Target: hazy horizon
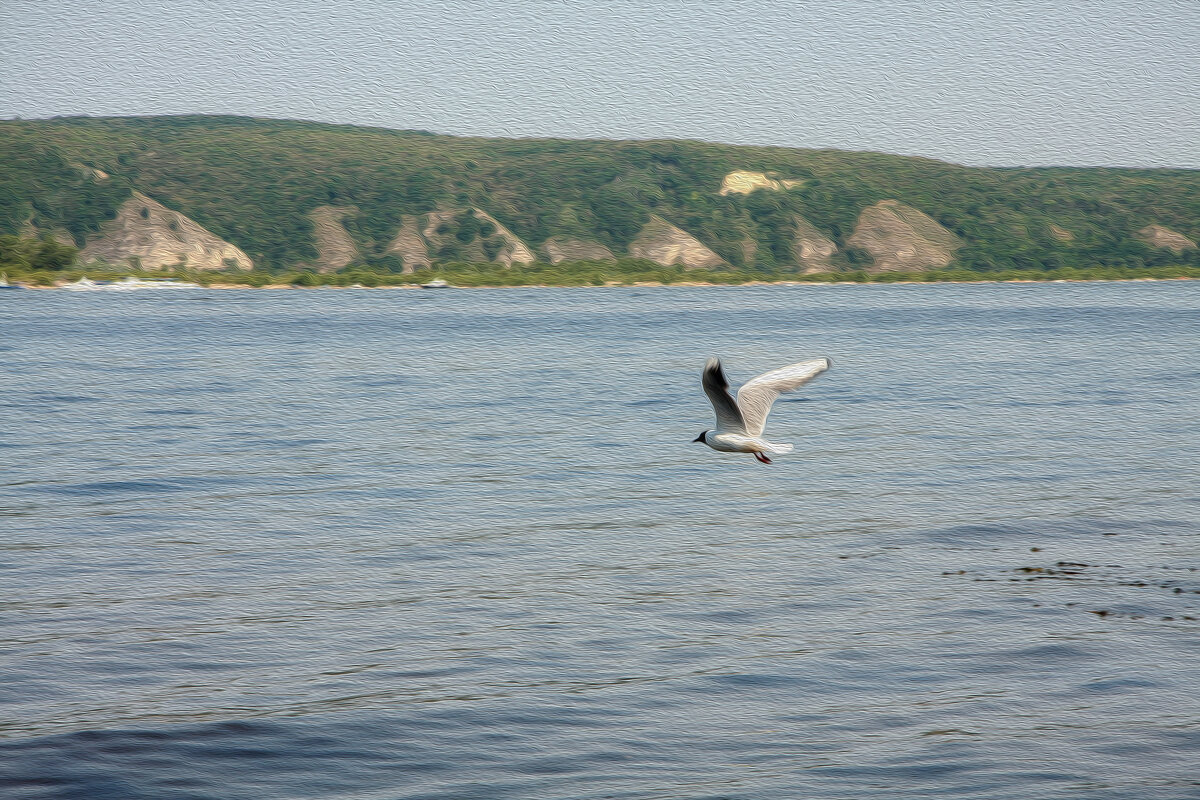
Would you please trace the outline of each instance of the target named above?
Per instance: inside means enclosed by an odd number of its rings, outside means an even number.
[[[437,6],[361,1],[332,6],[304,0],[284,4],[189,2],[157,7],[128,2],[17,2],[0,9],[0,43],[7,78],[0,86],[0,116],[26,118],[218,114],[414,130],[462,136],[628,140],[670,138],[750,145],[885,152],[980,166],[1099,166],[1200,168],[1200,106],[1193,97],[1200,80],[1200,7],[1186,3],[1103,2],[1082,13],[1053,4],[1013,2],[967,8],[854,2],[835,7],[754,0],[698,9],[677,1],[648,8],[632,3],[446,3]]]

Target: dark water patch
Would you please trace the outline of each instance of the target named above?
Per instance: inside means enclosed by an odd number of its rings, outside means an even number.
[[[744,691],[784,689],[808,694],[821,691],[821,682],[806,677],[775,674],[754,673],[750,674],[738,674],[710,676],[703,682],[717,691]]]
[[[953,526],[947,529],[924,532],[922,538],[933,543],[967,546],[992,546],[1003,543],[1014,538],[1036,536],[1040,532],[1027,522],[1022,524],[1003,524],[983,525],[973,524]]]
[[[1004,654],[1005,658],[1044,666],[1054,662],[1084,660],[1094,658],[1097,654],[1091,649],[1081,646],[1064,643],[1054,643],[1016,650],[1006,650]]]
[[[74,495],[89,497],[96,497],[115,494],[124,494],[165,493],[181,491],[184,487],[174,483],[151,481],[104,481],[96,482],[73,484],[45,485],[26,487],[30,490],[53,494]]]
[[[86,395],[67,395],[36,393],[29,397],[29,402],[46,403],[62,403],[69,404],[80,403],[99,402],[102,398]]]
[[[931,543],[974,547],[1007,546],[1026,540],[1043,546],[1057,540],[1072,540],[1091,537],[1114,537],[1130,534],[1142,536],[1157,534],[1173,535],[1200,528],[1194,524],[1176,519],[1140,519],[1135,523],[1120,520],[1080,516],[1067,519],[1022,519],[1018,521],[984,525],[976,524],[957,525],[942,529],[923,530],[918,533],[919,538]],[[989,481],[1028,483],[1034,481],[1063,482],[1077,480],[1073,472],[1054,475],[1031,475],[1027,471],[1022,473],[992,475]],[[994,472],[998,469],[994,466],[987,468]]]
[[[1189,593],[1200,594],[1200,568],[1183,565],[1169,565],[1135,568],[1127,567],[1117,564],[1095,564],[1071,561],[1057,561],[1052,564],[1023,566],[994,571],[986,570],[945,572],[944,575],[970,575],[973,580],[984,582],[1036,582],[1043,581],[1081,583],[1122,587],[1170,589],[1175,594]]]
[[[229,797],[227,776],[237,775],[236,784],[256,787],[255,797],[321,797],[332,791],[343,792],[393,776],[392,786],[410,782],[404,776],[450,769],[449,761],[437,755],[435,746],[390,729],[373,747],[360,735],[349,741],[334,734],[314,735],[299,726],[230,722],[164,730],[88,732],[17,743],[0,742],[0,787],[16,796],[77,797]],[[180,793],[180,785],[191,787],[188,793]]]
[[[657,397],[653,398],[644,398],[626,401],[623,405],[630,407],[656,407],[673,406],[677,404],[677,399],[673,397]]]
[[[942,573],[946,577],[961,577],[980,583],[1051,586],[1054,593],[1041,592],[1033,608],[1058,607],[1077,613],[1090,614],[1100,620],[1123,620],[1136,622],[1185,624],[1200,621],[1200,572],[1197,567],[1183,565],[1131,568],[1116,564],[1093,564],[1071,561],[1049,563],[996,570],[956,570]]]
[[[1159,682],[1138,678],[1116,678],[1118,679],[1100,680],[1094,681],[1081,687],[1081,692],[1099,694],[1121,694],[1145,688],[1153,688],[1163,685]]]

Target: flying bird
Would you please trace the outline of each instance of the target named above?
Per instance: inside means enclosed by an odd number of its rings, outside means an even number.
[[[812,359],[780,368],[755,377],[741,387],[735,400],[729,391],[729,385],[719,359],[709,358],[702,373],[702,386],[716,413],[717,429],[703,431],[693,442],[702,442],[717,451],[752,453],[760,463],[772,464],[766,453],[778,454],[792,452],[794,445],[770,443],[761,437],[773,403],[780,394],[799,388],[830,368],[832,362],[826,358]]]

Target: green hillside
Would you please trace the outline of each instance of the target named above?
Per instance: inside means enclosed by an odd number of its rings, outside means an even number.
[[[318,257],[309,212],[324,204],[350,209],[341,221],[359,249],[354,262],[398,272],[401,260],[384,252],[406,216],[478,206],[536,251],[553,235],[597,242],[621,257],[653,214],[688,232],[734,268],[752,268],[763,275],[796,272],[794,215],[800,215],[839,247],[830,268],[854,270],[870,267],[870,257],[846,243],[863,208],[891,198],[927,214],[962,240],[952,266],[975,271],[1198,265],[1198,250],[1151,247],[1136,236],[1146,226],[1159,225],[1200,241],[1200,171],[1079,168],[1000,169],[968,168],[926,159],[881,154],[721,145],[689,141],[591,141],[460,138],[419,132],[230,117],[192,116],[135,118],[72,118],[0,122],[0,235],[65,230],[81,247],[136,189],[244,250],[260,269],[285,270],[312,263]],[[451,219],[439,232],[446,241],[430,254],[434,261],[459,262],[492,256],[489,226],[468,216]],[[719,195],[723,177],[734,170],[752,170],[799,182],[786,190]]]

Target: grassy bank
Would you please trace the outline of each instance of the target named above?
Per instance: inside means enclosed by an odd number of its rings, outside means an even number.
[[[495,264],[451,264],[436,269],[404,274],[354,268],[332,273],[318,273],[310,271],[201,272],[182,270],[138,273],[125,267],[94,265],[56,270],[37,270],[13,263],[4,267],[10,281],[37,286],[52,286],[86,276],[94,280],[113,280],[129,275],[148,278],[172,278],[208,285],[263,287],[267,286],[328,287],[393,287],[416,286],[438,277],[458,287],[500,287],[545,286],[566,287],[653,284],[669,285],[690,284],[739,285],[759,283],[856,283],[865,284],[1022,281],[1163,280],[1200,278],[1200,267],[1185,265],[1171,267],[1135,268],[1104,267],[980,272],[961,269],[947,269],[919,273],[891,272],[872,274],[862,271],[799,274],[750,270],[704,271],[659,266],[649,262],[580,262],[572,264],[542,264],[516,265],[507,269]]]

